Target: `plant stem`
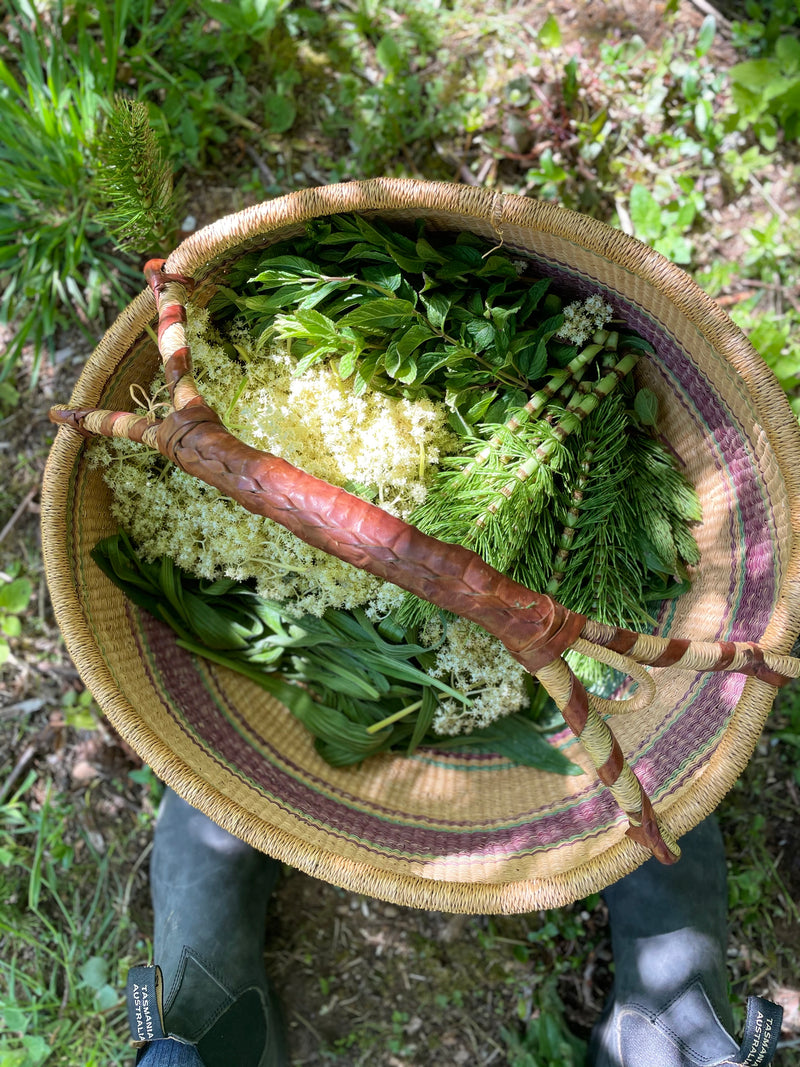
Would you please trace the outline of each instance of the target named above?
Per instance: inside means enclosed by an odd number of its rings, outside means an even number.
[[[586,417],[594,411],[602,400],[610,394],[624,377],[631,372],[639,358],[639,353],[630,352],[617,362],[610,372],[597,382],[590,393],[577,401],[573,400],[563,416],[553,428],[553,436],[541,444],[530,458],[518,467],[513,476],[498,492],[500,497],[487,506],[485,512],[474,520],[479,527],[485,525],[488,517],[497,513],[504,501],[510,499],[521,483],[526,482],[541,465],[548,463],[557,446],[578,429]]]
[[[569,509],[565,520],[565,524],[558,541],[556,554],[553,563],[552,575],[545,589],[546,594],[556,595],[566,573],[567,564],[575,535],[577,525],[580,520],[584,493],[592,463],[597,442],[592,439],[586,448],[579,475],[572,490]]]
[[[532,395],[524,407],[506,422],[505,429],[513,433],[517,432],[522,425],[541,414],[549,401],[571,380],[580,380],[588,364],[605,348],[616,348],[616,334],[609,334],[604,331],[598,331],[592,339],[593,343],[589,345],[561,370],[555,372],[548,382],[539,390]],[[463,471],[463,475],[468,475],[477,467],[486,462],[493,450],[503,442],[499,435],[494,435],[485,447]],[[609,343],[609,339],[613,339],[613,345]]]
[[[376,723],[370,725],[366,727],[367,734],[375,734],[421,708],[423,702],[421,699],[411,704],[406,706],[398,711]]]
[[[366,288],[370,288],[380,293],[388,299],[397,299],[397,294],[391,290],[381,285],[353,275],[345,276],[338,276],[320,275],[318,278],[306,277],[298,279],[300,283],[311,282],[319,283],[319,281],[352,284],[357,284]],[[416,312],[418,315],[422,313]]]

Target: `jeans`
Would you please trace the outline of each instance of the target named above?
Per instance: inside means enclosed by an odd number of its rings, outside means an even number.
[[[142,1057],[138,1061],[138,1067],[203,1067],[203,1063],[195,1047],[169,1039],[162,1039],[151,1042],[146,1048]]]

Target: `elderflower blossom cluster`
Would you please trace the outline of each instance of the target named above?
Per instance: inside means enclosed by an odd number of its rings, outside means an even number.
[[[205,310],[190,309],[187,331],[200,390],[231,431],[251,446],[278,455],[309,473],[341,487],[353,481],[375,493],[375,503],[403,519],[425,498],[432,467],[459,446],[456,436],[447,429],[445,407],[424,399],[410,401],[370,391],[358,398],[330,364],[321,364],[293,379],[294,362],[284,346],[260,346],[245,332],[233,337],[238,359],[213,338]],[[308,545],[271,520],[250,513],[209,486],[132,443],[115,439],[98,443],[94,456],[114,494],[113,513],[147,560],[168,554],[178,566],[204,578],[225,576],[238,580],[254,579],[259,595],[282,602],[294,614],[321,614],[328,608],[351,608],[371,602],[373,613],[385,614],[398,604],[403,591]]]
[[[469,706],[451,698],[441,699],[434,715],[432,727],[437,734],[451,736],[470,732],[528,706],[529,699],[525,681],[527,673],[498,640],[468,620],[457,618],[448,622],[444,641],[437,650],[435,664],[427,673],[443,680],[469,697]],[[421,636],[426,643],[433,644],[442,638],[442,623],[436,620],[426,623]]]
[[[563,308],[564,324],[556,335],[559,339],[579,345],[584,344],[597,331],[605,327],[610,321],[613,316],[613,308],[598,294],[594,294],[583,301],[576,301]]]

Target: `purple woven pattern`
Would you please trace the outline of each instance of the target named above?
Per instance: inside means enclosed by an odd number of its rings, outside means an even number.
[[[549,804],[500,812],[480,824],[416,815],[392,806],[392,776],[387,774],[387,790],[378,803],[358,795],[355,779],[352,793],[309,771],[312,761],[300,766],[289,761],[271,737],[259,732],[226,697],[225,684],[215,684],[216,668],[196,665],[175,644],[169,631],[144,614],[131,619],[144,646],[152,679],[181,728],[215,761],[264,797],[266,809],[283,811],[289,824],[307,826],[307,833],[354,843],[364,855],[390,855],[394,863],[416,863],[438,857],[520,857],[595,836],[625,820],[614,801],[594,775],[563,779],[563,797]],[[705,376],[661,323],[594,279],[577,276],[548,262],[546,272],[575,294],[601,291],[629,325],[652,343],[658,354],[654,363],[670,395],[696,429],[697,448],[704,449],[728,498],[729,539],[737,552],[719,592],[722,606],[716,632],[703,635],[710,640],[758,640],[767,624],[777,595],[777,561],[774,525],[764,479],[746,433],[721,402]],[[650,729],[625,751],[647,792],[659,803],[683,786],[689,772],[696,775],[710,756],[741,695],[745,678],[734,675],[687,676],[687,686],[676,703],[651,720]],[[508,767],[498,759],[423,751],[407,762],[437,760],[460,780],[455,791],[478,788],[489,793]],[[668,633],[674,606],[667,605],[659,629]],[[576,743],[566,731],[553,740],[568,749]],[[531,770],[532,781],[541,773]]]
[[[258,791],[270,803],[290,817],[329,836],[357,842],[363,852],[391,853],[394,860],[412,863],[449,855],[469,855],[486,857],[521,856],[598,833],[603,823],[617,822],[618,809],[607,793],[588,785],[583,793],[543,816],[535,807],[477,825],[472,823],[437,819],[433,828],[429,817],[415,816],[386,804],[370,803],[334,786],[288,760],[268,736],[257,732],[225,698],[223,689],[202,684],[191,656],[176,645],[172,631],[145,612],[136,612],[134,621],[153,683],[188,737],[227,772]],[[489,756],[469,761],[479,773],[503,774],[503,766]],[[460,769],[465,778],[474,770]],[[480,788],[491,787],[481,780]]]

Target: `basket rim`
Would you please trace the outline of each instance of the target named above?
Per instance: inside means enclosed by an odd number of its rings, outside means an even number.
[[[186,238],[168,257],[164,270],[201,278],[247,245],[324,215],[347,212],[387,214],[427,211],[453,218],[488,220],[500,244],[511,227],[553,235],[588,250],[636,275],[669,301],[740,375],[750,394],[784,478],[790,499],[793,545],[778,603],[764,635],[764,642],[780,652],[788,651],[800,626],[800,432],[782,389],[744,334],[706,293],[680,268],[640,241],[606,224],[552,204],[475,187],[410,179],[379,178],[297,191],[223,217]],[[387,873],[369,864],[353,862],[265,824],[202,779],[151,730],[119,691],[108,665],[97,650],[73,583],[65,518],[69,487],[64,473],[74,470],[83,442],[72,430],[60,428],[47,461],[42,498],[42,536],[45,570],[57,620],[80,675],[116,728],[171,787],[227,830],[287,863],[348,890],[406,905],[447,911],[516,912],[559,906],[599,889],[639,866],[649,855],[626,836],[597,857],[562,874],[540,879],[502,883],[446,882]],[[740,702],[743,712],[726,732],[701,782],[675,801],[663,815],[667,826],[677,837],[687,832],[718,804],[746,767],[769,712],[771,687],[751,678],[746,682]],[[102,338],[76,384],[70,403],[76,408],[96,405],[108,376],[156,317],[155,301],[149,288],[134,298]]]

